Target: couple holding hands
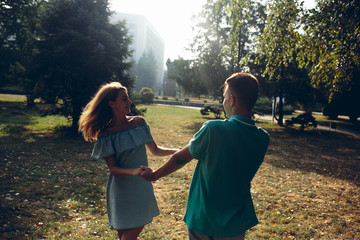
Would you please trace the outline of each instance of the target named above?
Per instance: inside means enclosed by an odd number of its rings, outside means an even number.
[[[225,80],[223,92],[223,106],[227,119],[207,121],[193,137],[187,145],[180,149],[174,149],[161,147],[156,144],[151,134],[149,126],[142,117],[127,116],[130,112],[131,101],[128,95],[127,89],[118,82],[113,82],[101,86],[95,96],[85,107],[79,121],[79,130],[87,141],[95,141],[92,157],[105,160],[110,172],[106,190],[107,211],[110,226],[117,230],[120,240],[136,240],[145,225],[152,222],[153,217],[159,215],[159,211],[151,182],[178,170],[193,159],[197,159],[197,165],[192,178],[184,220],[188,227],[189,239],[199,240],[231,240],[244,239],[246,231],[258,223],[250,192],[250,184],[252,179],[263,161],[270,140],[267,132],[256,125],[252,118],[252,109],[257,100],[259,83],[253,75],[246,73],[235,73]],[[153,154],[157,156],[172,155],[165,164],[155,171],[148,167],[146,148]]]

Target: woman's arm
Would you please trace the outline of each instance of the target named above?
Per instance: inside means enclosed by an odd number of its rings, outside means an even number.
[[[167,148],[162,147],[158,146],[154,141],[152,142],[146,143],[147,148],[148,148],[153,155],[158,156],[165,156],[173,154],[181,149]]]
[[[143,170],[140,168],[131,168],[129,169],[117,167],[115,161],[114,156],[110,156],[105,158],[106,163],[108,167],[109,171],[112,175],[120,177],[133,176],[138,176]]]

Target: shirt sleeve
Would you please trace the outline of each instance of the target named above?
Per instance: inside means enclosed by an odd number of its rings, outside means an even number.
[[[208,122],[207,122],[203,124],[201,128],[194,136],[190,141],[188,145],[189,149],[189,151],[192,157],[198,160],[207,152],[209,144],[210,136],[210,128]]]

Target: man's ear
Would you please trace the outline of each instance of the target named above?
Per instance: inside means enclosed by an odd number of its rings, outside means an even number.
[[[230,95],[230,100],[231,106],[234,106],[236,102],[236,96],[233,94]]]

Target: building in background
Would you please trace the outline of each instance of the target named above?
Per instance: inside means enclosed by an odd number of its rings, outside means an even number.
[[[177,93],[176,95],[177,90],[177,86],[176,82],[172,79],[168,78],[165,78],[163,84],[163,95],[166,96],[176,97]]]
[[[161,37],[156,30],[146,18],[145,16],[132,14],[120,13],[117,12],[112,15],[111,20],[112,23],[115,23],[121,20],[126,20],[129,31],[129,34],[133,36],[133,43],[128,47],[134,51],[132,60],[138,63],[143,54],[149,52],[151,49],[153,53],[156,60],[157,69],[156,72],[156,79],[154,88],[157,90],[162,88],[164,72],[164,41]]]

